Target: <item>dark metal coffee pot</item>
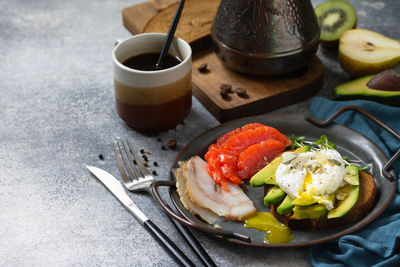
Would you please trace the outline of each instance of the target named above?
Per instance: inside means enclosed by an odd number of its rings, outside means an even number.
[[[320,29],[311,2],[307,0],[222,0],[212,26],[211,35],[215,51],[218,56],[226,66],[238,72],[257,75],[276,75],[289,73],[306,66],[310,61],[317,50],[319,41]]]

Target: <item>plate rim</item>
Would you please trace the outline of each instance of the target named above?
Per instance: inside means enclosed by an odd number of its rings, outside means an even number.
[[[320,239],[295,243],[259,243],[247,242],[232,238],[228,238],[200,230],[206,234],[233,243],[254,247],[285,248],[293,248],[306,247],[331,241],[348,234],[358,231],[372,222],[389,206],[395,194],[398,183],[398,179],[393,180],[393,189],[384,205],[378,210],[367,220],[358,225],[347,228],[339,232]],[[308,122],[305,116],[297,114],[291,114],[276,113],[272,114],[264,114],[252,116],[248,116],[236,119],[226,122],[220,124],[207,130],[191,139],[179,152],[175,157],[170,167],[168,175],[169,181],[175,181],[171,173],[178,162],[178,160],[185,151],[194,143],[199,139],[209,134],[219,128],[225,127],[239,122],[253,119],[273,117],[277,118],[282,117],[289,117],[298,118],[306,122]],[[380,147],[368,137],[361,133],[345,125],[333,122],[331,123],[337,127],[343,127],[352,132],[363,137],[372,145],[384,155],[384,159],[387,163],[389,159]],[[170,187],[169,194],[171,200],[179,214],[192,223],[194,224],[189,226],[195,229],[198,223],[193,221],[180,210],[173,195],[176,191],[176,187]],[[382,174],[382,169],[380,169],[382,179],[386,179]],[[395,178],[397,176],[394,169],[392,170],[395,174]],[[206,222],[202,224],[209,226]]]

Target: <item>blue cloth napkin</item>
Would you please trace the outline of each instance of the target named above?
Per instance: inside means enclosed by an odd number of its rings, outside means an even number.
[[[308,252],[311,262],[314,266],[327,266],[331,267],[340,266],[400,266],[400,184],[396,193],[388,208],[375,220],[367,226],[356,232],[342,237],[334,241],[310,247]],[[347,101],[333,101],[320,97],[316,97],[313,101],[309,112],[314,116],[323,119],[327,118],[343,106],[352,105],[356,105],[368,111],[400,134],[400,108],[383,105],[375,102],[363,100]],[[400,141],[385,130],[363,115],[354,111],[347,111],[338,117],[334,122],[345,125],[363,134],[373,140],[390,158],[400,147]],[[394,166],[399,181],[400,177],[400,163],[398,159]]]

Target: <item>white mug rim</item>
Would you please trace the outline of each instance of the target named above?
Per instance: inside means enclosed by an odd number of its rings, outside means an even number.
[[[184,40],[180,38],[175,36],[174,39],[181,43],[188,48],[189,52],[185,59],[183,60],[178,64],[172,67],[166,69],[147,71],[140,70],[134,69],[127,67],[124,65],[116,58],[115,53],[120,46],[124,43],[132,39],[145,36],[167,36],[167,34],[163,33],[141,33],[143,34],[138,34],[130,37],[122,41],[115,46],[112,52],[112,57],[115,64],[120,68],[126,71],[133,73],[142,74],[146,75],[147,74],[158,74],[167,72],[175,70],[179,68],[190,60],[191,60],[192,51],[190,45]]]

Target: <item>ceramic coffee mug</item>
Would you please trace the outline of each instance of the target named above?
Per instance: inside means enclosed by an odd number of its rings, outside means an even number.
[[[174,66],[166,69],[150,71],[145,71],[129,68],[122,64],[125,60],[138,55],[150,53],[160,53],[166,36],[165,34],[157,33],[149,33],[136,35],[123,41],[116,41],[116,45],[112,53],[114,74],[114,83],[116,102],[116,108],[119,115],[131,128],[141,131],[148,131],[152,132],[166,130],[174,127],[186,118],[190,111],[192,102],[191,53],[191,49],[189,44],[180,38],[174,38],[171,45],[169,52],[172,56],[180,58],[181,62]]]

